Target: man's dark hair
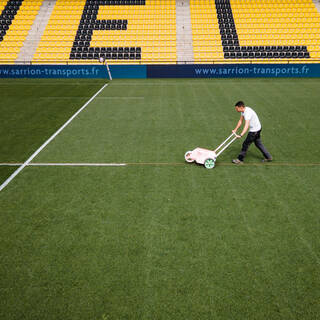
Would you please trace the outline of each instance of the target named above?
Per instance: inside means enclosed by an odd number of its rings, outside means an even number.
[[[244,107],[245,105],[243,101],[238,101],[235,105],[235,107]]]

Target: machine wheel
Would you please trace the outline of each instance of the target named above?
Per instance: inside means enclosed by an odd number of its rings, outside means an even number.
[[[190,163],[195,161],[193,160],[195,159],[191,159],[190,156],[192,153],[192,151],[187,151],[185,154],[185,161]]]
[[[204,161],[204,165],[206,169],[211,169],[215,167],[215,160],[211,158],[209,158]]]

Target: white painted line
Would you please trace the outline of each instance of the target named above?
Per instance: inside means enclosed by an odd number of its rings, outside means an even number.
[[[154,162],[142,162],[120,163],[36,163],[36,162],[25,164],[25,166],[35,166],[33,167],[41,166],[45,167],[46,166],[66,166],[73,167],[71,166],[86,167],[84,166],[93,167],[109,167],[132,166],[184,166],[187,164],[183,161],[179,162],[160,162],[162,163]],[[294,163],[274,162],[272,163],[246,163],[240,166],[242,167],[253,166],[278,166],[297,167],[301,167],[320,166],[320,163]],[[20,166],[24,165],[24,163],[0,163],[0,166]],[[218,165],[221,166],[230,166],[235,167],[235,165],[231,163],[227,162],[219,162]]]
[[[102,167],[110,167],[125,166],[128,164],[124,163],[29,163],[28,166],[83,166]]]
[[[0,191],[2,191],[19,173],[37,156],[54,138],[67,126],[72,122],[74,118],[78,116],[95,98],[98,94],[99,95],[108,84],[105,84],[102,88],[98,90],[98,92],[93,95],[73,116],[61,127],[43,144],[13,173],[9,178],[2,183],[0,187]]]
[[[46,99],[50,100],[52,99],[56,100],[67,99],[88,99],[91,97],[79,97],[65,96],[57,97],[59,96],[55,96],[51,97],[38,97],[41,99]],[[95,99],[100,100],[105,100],[122,99],[126,100],[129,99],[144,99],[146,98],[142,96],[140,97],[129,97],[131,96],[125,97],[121,97],[113,96],[115,97],[110,96],[112,97],[98,97]],[[39,98],[34,98],[37,99]]]

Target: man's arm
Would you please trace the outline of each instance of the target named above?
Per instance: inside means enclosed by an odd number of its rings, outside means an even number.
[[[236,128],[231,131],[235,134],[236,134],[236,132],[242,124],[244,117],[241,115],[236,127],[234,127]]]
[[[245,133],[246,133],[248,129],[250,124],[250,120],[245,120],[245,125],[240,135],[241,138]]]

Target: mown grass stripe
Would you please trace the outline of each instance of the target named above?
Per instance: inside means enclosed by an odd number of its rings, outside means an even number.
[[[91,167],[89,166],[102,167],[108,166],[112,167],[121,166],[125,166],[128,164],[122,163],[31,163],[27,165],[30,166],[72,166]]]
[[[61,99],[88,99],[91,97],[85,97],[67,96],[60,96],[62,97],[56,96],[52,96],[50,97],[38,97],[41,99],[49,99],[47,100],[54,99],[54,100]],[[134,97],[126,96],[128,97],[113,96],[115,97],[109,96],[111,97],[98,97],[95,99],[104,100],[109,100],[120,99],[124,100],[129,99],[144,99],[144,97]]]
[[[96,92],[79,110],[62,126],[43,144],[18,168],[13,174],[0,185],[0,191],[2,191],[19,173],[37,156],[51,141],[55,139],[55,138],[60,132],[64,130],[64,128],[70,124],[73,120],[76,117],[94,100],[97,95],[99,95],[108,84],[106,84]]]

